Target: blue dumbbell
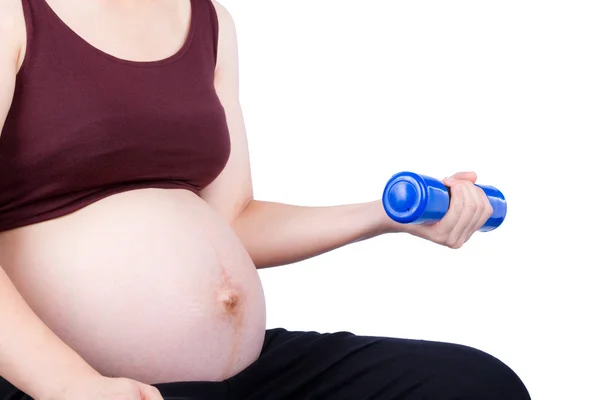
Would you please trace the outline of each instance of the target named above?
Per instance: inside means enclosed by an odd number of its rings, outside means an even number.
[[[450,194],[448,189],[440,180],[427,176],[405,171],[395,174],[388,182],[385,187],[382,198],[385,211],[392,220],[404,224],[433,224],[443,218],[447,211],[450,203]],[[487,195],[493,210],[492,215],[478,231],[483,232],[492,231],[501,225],[505,218],[507,210],[505,197],[499,190],[491,186],[477,184]]]

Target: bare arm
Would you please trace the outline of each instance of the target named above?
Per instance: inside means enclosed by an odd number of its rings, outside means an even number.
[[[252,200],[235,221],[235,229],[251,256],[257,268],[264,268],[293,263],[316,256],[352,243],[372,238],[387,232],[384,213],[381,201],[366,203],[324,207],[305,207]]]
[[[260,268],[292,263],[324,253],[348,244],[384,233],[385,217],[380,201],[358,204],[327,207],[306,207],[254,200],[253,194],[247,137],[239,96],[239,82],[238,59],[236,31],[233,19],[224,7],[213,0],[219,16],[219,53],[216,71],[215,87],[226,111],[232,144],[232,152],[228,165],[217,179],[201,192],[201,196],[231,224],[249,252],[256,266]]]
[[[0,266],[0,324],[2,328],[0,332],[0,375],[24,392],[36,399],[45,399],[62,398],[61,392],[67,388],[68,384],[80,376],[97,374],[89,365],[55,335],[31,310]]]
[[[228,164],[219,177],[199,194],[235,229],[258,269],[297,262],[333,250],[351,243],[370,238],[386,233],[407,233],[455,249],[460,248],[491,214],[491,207],[484,193],[474,185],[476,178],[474,173],[460,173],[455,175],[453,180],[445,180],[445,184],[452,189],[452,199],[448,213],[440,223],[429,226],[403,225],[394,222],[384,213],[381,200],[359,204],[323,207],[307,207],[255,200],[253,194],[247,138],[239,98],[239,81],[236,31],[232,17],[217,1],[213,0],[219,16],[220,28],[219,53],[216,73],[215,86],[226,111],[232,144],[232,153]]]
[[[65,384],[81,374],[95,374],[91,367],[47,328],[26,303],[0,265],[0,375],[17,387],[34,398],[39,399],[58,397]],[[10,20],[10,16],[15,14],[10,10],[5,10],[8,6],[5,1],[0,6],[0,129],[4,125],[14,92],[15,77],[17,69],[18,49],[15,38],[15,21]]]

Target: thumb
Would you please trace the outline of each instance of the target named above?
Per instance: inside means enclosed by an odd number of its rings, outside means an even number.
[[[450,177],[444,178],[443,182],[446,186],[450,187],[454,185],[456,182],[460,181],[464,181],[464,180],[472,182],[473,184],[476,183],[477,177],[476,172],[472,172],[468,171],[470,172],[459,172],[455,174]]]

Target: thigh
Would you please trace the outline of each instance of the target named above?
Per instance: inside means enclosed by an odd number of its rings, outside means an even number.
[[[358,336],[348,332],[342,332],[323,334],[315,332],[290,332],[282,329],[268,330],[262,355],[255,363],[241,373],[229,380],[232,400],[242,399],[255,400],[303,399],[420,400],[428,399],[443,400],[457,399],[466,400],[531,400],[527,390],[515,373],[502,362],[486,353],[470,347],[447,343],[379,337]]]

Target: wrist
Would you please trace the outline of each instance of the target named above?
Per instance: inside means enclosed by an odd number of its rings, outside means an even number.
[[[66,367],[54,373],[46,375],[46,379],[38,381],[39,386],[35,388],[32,394],[34,398],[42,400],[61,400],[69,398],[74,398],[69,394],[74,391],[73,386],[86,385],[95,379],[102,377],[102,375],[86,364],[76,366]]]
[[[377,227],[378,234],[401,233],[407,232],[408,226],[396,222],[389,217],[385,211],[382,200],[378,200],[373,202],[372,203],[373,207],[374,217],[377,222]]]

